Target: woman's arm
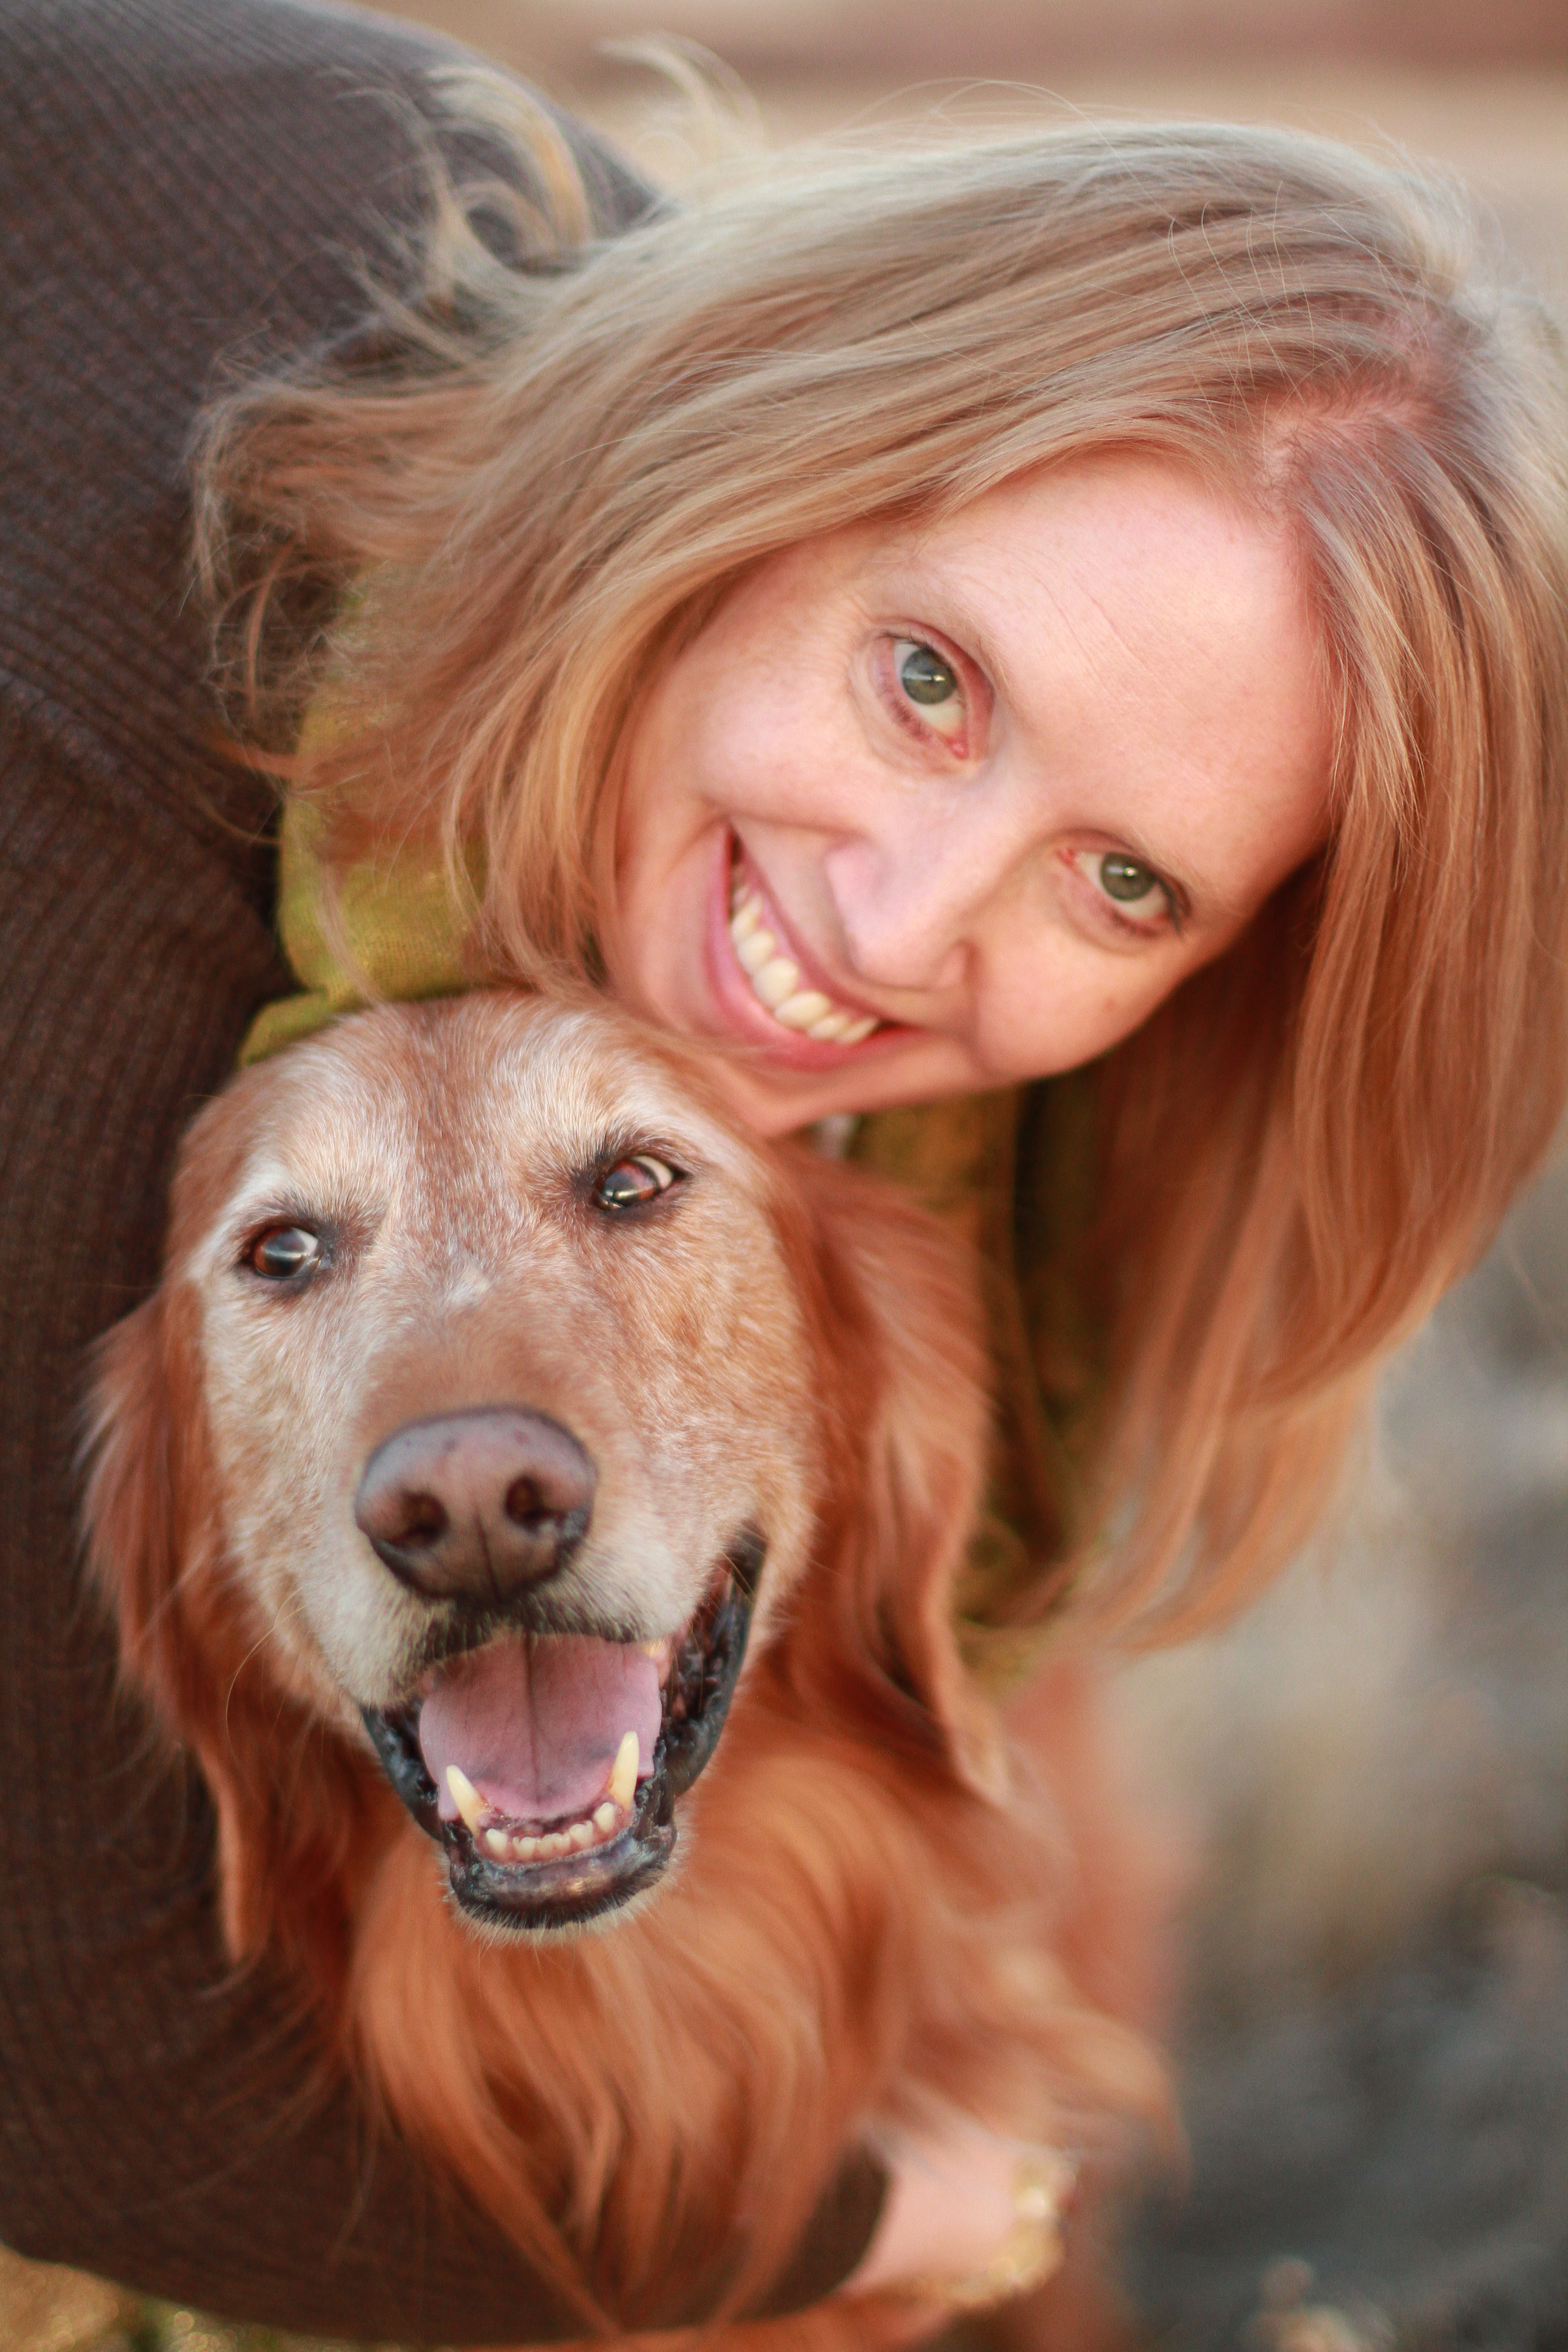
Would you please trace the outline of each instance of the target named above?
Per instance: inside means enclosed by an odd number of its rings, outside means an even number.
[[[485,2342],[576,2331],[539,2280],[374,2126],[344,2084],[318,2097],[283,1988],[265,1972],[234,1982],[214,1915],[209,1807],[194,1776],[156,1760],[144,1725],[115,1697],[112,1638],[79,1580],[73,1462],[86,1349],[155,1278],[174,1143],[196,1101],[223,1083],[258,1003],[289,987],[273,946],[265,798],[212,752],[200,631],[186,597],[185,447],[219,353],[290,348],[347,324],[360,298],[348,256],[374,244],[368,218],[417,196],[394,109],[365,92],[412,89],[440,50],[390,26],[279,0],[0,0],[1,409],[7,420],[0,512],[0,2237],[29,2255],[95,2269],[167,2297],[313,2333]],[[875,2211],[849,2189],[847,2244],[826,2210],[791,2285],[796,2302],[827,2291],[857,2260]]]
[[[567,2333],[559,2306],[511,2255],[460,2210],[443,2208],[405,2153],[374,2136],[344,2086],[313,2103],[308,2058],[281,1986],[264,1974],[236,1984],[222,1948],[210,1882],[210,1811],[194,1778],[154,1760],[145,1725],[115,1696],[112,1635],[78,1580],[72,1465],[86,1343],[139,1296],[157,1261],[166,1163],[192,1104],[223,1080],[249,1011],[279,981],[267,926],[225,862],[153,806],[133,812],[11,723],[1,735],[0,1020],[0,1286],[8,1322],[0,1363],[0,1992],[6,2093],[0,2104],[0,2237],[29,2254],[97,2270],[167,2297],[312,2332],[466,2338]]]

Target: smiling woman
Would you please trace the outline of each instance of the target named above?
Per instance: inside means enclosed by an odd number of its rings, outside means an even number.
[[[1480,1245],[1549,1139],[1563,1103],[1568,645],[1562,364],[1540,311],[1479,262],[1461,205],[1409,173],[1293,137],[1224,127],[1085,128],[916,152],[775,158],[661,203],[558,112],[418,37],[310,0],[0,0],[6,467],[0,483],[0,752],[4,764],[0,1127],[6,1163],[0,1874],[18,1894],[0,1918],[0,2234],[26,2250],[283,2325],[451,2341],[572,2333],[576,2318],[467,2207],[438,2208],[431,2181],[337,2080],[315,2101],[289,2007],[264,1969],[236,1980],[214,1918],[212,1816],[196,1776],[155,1775],[77,1580],[71,1445],[86,1349],[153,1280],[177,1135],[249,1034],[253,1059],[366,995],[444,995],[476,981],[586,980],[693,1043],[754,1131],[858,1113],[850,1150],[934,1196],[985,1254],[996,1432],[988,1501],[957,1596],[963,1655],[994,1684],[1093,1612],[1173,1629],[1239,1595],[1312,1524],[1376,1364]],[[539,1833],[485,1793],[522,1798],[521,1750],[487,1746],[490,1691],[453,1680],[421,1736],[388,1699],[385,1752],[453,1839]],[[778,2294],[799,2305],[844,2279],[868,2242],[877,2184],[852,2163]],[[437,1528],[407,1521],[388,1456],[353,1538],[390,1578],[456,1574]],[[294,1200],[247,1227],[243,1277],[279,1307],[333,1244]],[[983,2277],[1023,2209],[993,2147],[973,2210],[938,2182],[949,2252]],[[658,1135],[625,1140],[603,1172],[605,1214],[662,1214]],[[897,2191],[868,2277],[924,2273],[933,2231]],[[541,1454],[507,1544],[524,1553],[578,1507]],[[190,553],[193,436],[199,568],[240,761],[219,751]],[[626,1793],[618,1748],[568,1836]]]
[[[1003,1516],[970,1597],[973,1653],[1005,1652],[1069,1590],[1104,1614],[1190,1624],[1288,1555],[1317,1517],[1375,1365],[1476,1254],[1552,1135],[1565,1092],[1568,908],[1568,534],[1560,362],[1539,309],[1488,278],[1459,202],[1406,173],[1291,135],[1231,127],[1075,129],[926,152],[806,156],[729,175],[606,237],[557,131],[517,93],[470,79],[447,97],[505,138],[555,210],[498,227],[493,193],[445,185],[417,299],[390,304],[360,358],[242,389],[212,416],[204,457],[202,555],[239,726],[288,778],[303,908],[319,938],[356,919],[435,861],[451,882],[445,978],[586,973],[666,1027],[711,1043],[734,1099],[763,1133],[861,1113],[855,1152],[956,1197],[993,1265]]]
[[[1179,982],[1227,948],[1269,894],[1321,845],[1329,824],[1330,724],[1318,639],[1288,534],[1181,468],[1110,454],[1023,478],[934,522],[861,525],[763,561],[665,670],[629,727],[607,964],[616,989],[672,1028],[753,1047],[761,1065],[734,1071],[755,1123],[763,1129],[1062,1072],[1092,1059],[1129,1034]]]

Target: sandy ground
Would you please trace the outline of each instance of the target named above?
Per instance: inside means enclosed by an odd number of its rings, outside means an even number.
[[[1130,1671],[1118,1693],[1130,1773],[1191,1864],[1180,1948],[1183,2089],[1194,2155],[1186,2193],[1153,2195],[1131,2229],[1125,2272],[1142,2336],[1169,2352],[1347,2352],[1397,2345],[1510,2352],[1568,2346],[1568,1178],[1559,1174],[1518,1213],[1500,1250],[1397,1366],[1338,1531],[1231,1633]],[[931,133],[1081,113],[1268,118],[1405,152],[1465,178],[1489,210],[1505,249],[1544,290],[1568,304],[1568,13],[1494,10],[1490,61],[1465,68],[1389,61],[1393,34],[1313,51],[1321,22],[1299,6],[1269,58],[1239,38],[1183,56],[1180,11],[1122,0],[1096,57],[1071,14],[971,7],[984,80],[940,47],[895,37],[896,9],[877,16],[886,65],[816,1],[766,16],[756,0],[697,0],[644,18],[583,0],[410,0],[390,11],[432,23],[542,79],[667,182],[690,170],[691,148],[655,84],[595,60],[594,32],[672,25],[746,62],[765,138]],[[0,2345],[8,2352],[308,2352],[303,2343],[141,2304],[95,2282],[25,2264],[0,2250]],[[1483,47],[1473,10],[1430,19],[1448,47]]]

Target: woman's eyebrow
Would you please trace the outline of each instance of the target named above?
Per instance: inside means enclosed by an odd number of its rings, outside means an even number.
[[[1005,586],[975,577],[971,563],[950,567],[936,561],[931,564],[925,585],[931,618],[968,652],[1008,706],[1036,724],[1048,717],[1049,686],[1030,685],[1021,677],[1003,641],[1008,634],[1009,604]],[[1068,607],[1053,595],[1048,627],[1033,632],[1018,654],[1037,658],[1043,640],[1051,635],[1070,647],[1075,659],[1093,657]]]
[[[985,590],[973,593],[973,584],[965,576],[968,567],[954,569],[932,561],[925,580],[916,584],[928,609],[925,616],[956,641],[1016,706],[1018,700],[1017,684],[1003,649],[980,607]]]

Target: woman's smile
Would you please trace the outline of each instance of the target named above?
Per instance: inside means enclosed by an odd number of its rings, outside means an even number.
[[[709,938],[710,975],[715,993],[737,1025],[737,1035],[749,1036],[767,1053],[797,1068],[825,1070],[840,1066],[848,1053],[897,1028],[826,971],[800,940],[759,868],[728,828],[717,868]]]
[[[1285,532],[1190,473],[1141,457],[1100,457],[1008,484],[939,521],[858,526],[787,551],[745,574],[651,688],[631,728],[619,802],[615,907],[604,944],[616,992],[665,1025],[731,1045],[730,1082],[755,1126],[773,1133],[826,1115],[975,1090],[1077,1066],[1127,1036],[1188,973],[1221,952],[1326,835],[1330,754],[1317,641]]]

